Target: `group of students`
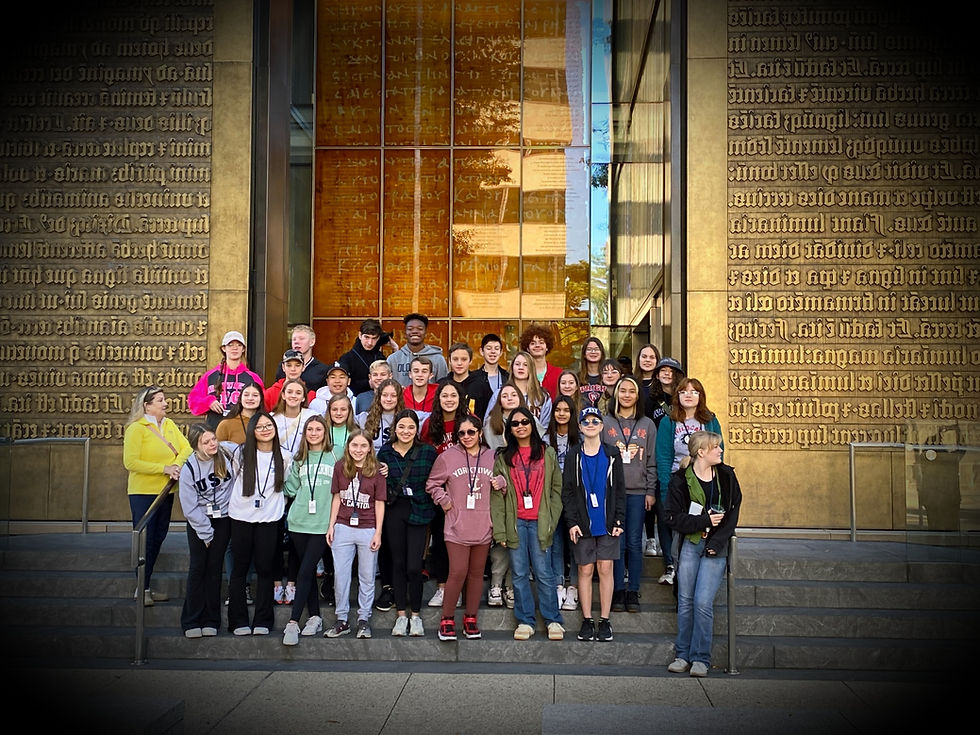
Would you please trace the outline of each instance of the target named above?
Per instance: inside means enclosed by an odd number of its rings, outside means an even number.
[[[503,339],[488,333],[480,344],[483,366],[470,371],[474,351],[463,342],[450,346],[448,363],[438,348],[425,343],[428,319],[413,313],[404,318],[406,345],[400,349],[375,320],[363,321],[353,348],[329,366],[311,356],[316,337],[308,326],[295,327],[275,380],[268,388],[245,365],[243,335],[231,331],[222,338],[223,361],[203,376],[187,399],[192,412],[205,417],[171,453],[147,438],[146,427],[166,438],[174,432],[159,387],[146,388],[137,397],[126,436],[128,470],[131,431],[166,461],[162,473],[179,479],[179,497],[186,520],[191,562],[181,623],[187,637],[216,636],[220,621],[220,592],[226,547],[232,548],[227,627],[236,635],[270,634],[275,602],[292,605],[282,642],[288,646],[324,630],[319,595],[335,605],[335,621],[323,635],[370,637],[372,608],[397,610],[392,636],[424,636],[421,614],[423,583],[427,572],[439,585],[429,605],[442,607],[439,640],[457,640],[456,607],[463,606],[462,636],[479,639],[478,610],[489,563],[488,605],[513,607],[516,640],[534,636],[539,611],[551,640],[564,639],[562,610],[583,609],[578,640],[612,641],[611,611],[638,612],[643,556],[659,543],[665,563],[661,584],[676,584],[678,606],[677,658],[668,669],[704,676],[710,663],[711,606],[725,569],[728,541],[736,527],[741,495],[733,470],[723,463],[720,424],[706,404],[703,385],[650,343],[639,350],[634,372],[606,356],[602,341],[592,336],[583,343],[579,370],[561,369],[546,361],[554,345],[551,327],[533,324],[520,336],[520,348],[505,370]],[[250,569],[256,578],[255,609],[250,621],[245,590]],[[355,568],[358,578],[356,619],[350,624],[350,588]],[[148,559],[144,601],[153,603]],[[317,590],[318,568],[332,582]],[[598,606],[593,602],[593,576],[598,575]],[[375,600],[376,569],[382,588]]]

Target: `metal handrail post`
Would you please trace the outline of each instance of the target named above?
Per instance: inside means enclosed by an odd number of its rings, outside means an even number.
[[[146,663],[145,615],[144,595],[146,554],[146,536],[145,525],[132,531],[132,552],[136,569],[137,584],[135,596],[136,612],[136,633],[134,665],[142,665]]]
[[[728,618],[728,664],[727,673],[734,676],[739,674],[736,664],[736,650],[737,646],[736,633],[735,575],[734,571],[736,562],[737,546],[737,536],[733,534],[729,543],[729,551],[727,563],[727,596]]]
[[[82,522],[82,535],[88,534],[89,518],[89,479],[90,457],[90,439],[86,437],[84,443],[83,474]]]

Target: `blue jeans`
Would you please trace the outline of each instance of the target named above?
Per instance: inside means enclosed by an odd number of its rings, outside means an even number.
[[[538,538],[538,522],[517,519],[518,548],[510,550],[510,557],[515,597],[514,613],[518,623],[535,627],[536,621],[534,601],[529,579],[530,572],[533,571],[537,587],[539,608],[546,623],[563,622],[557,603],[556,584],[552,569],[551,558],[552,547],[542,552]]]
[[[151,587],[151,579],[156,561],[169,530],[175,493],[170,493],[164,499],[148,522],[145,528],[146,540],[146,547],[144,589],[148,591]],[[155,499],[157,495],[145,494],[128,494],[131,510],[133,527],[140,521]]]
[[[646,512],[645,507],[645,495],[626,495],[626,524],[625,533],[620,536],[621,541],[620,558],[614,561],[614,590],[623,590],[628,586],[624,580],[627,562],[629,571],[628,590],[633,591],[639,591],[643,568],[643,554],[642,539]]]
[[[701,662],[710,666],[713,625],[713,603],[727,567],[727,557],[711,557],[704,554],[705,545],[702,539],[696,545],[683,538],[681,545],[676,572],[676,581],[678,596],[677,623],[678,630],[675,645],[675,656],[690,662]]]

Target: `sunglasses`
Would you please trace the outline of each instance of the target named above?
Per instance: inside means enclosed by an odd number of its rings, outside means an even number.
[[[600,425],[603,423],[601,419],[595,418],[587,418],[581,421],[581,425],[586,426]]]
[[[471,429],[462,429],[458,431],[458,436],[470,436],[479,434],[478,430],[470,428]]]
[[[515,420],[511,421],[511,427],[522,427],[531,425],[531,421],[527,419],[521,419],[519,420]]]

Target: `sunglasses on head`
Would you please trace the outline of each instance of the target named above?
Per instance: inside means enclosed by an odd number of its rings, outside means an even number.
[[[515,420],[511,421],[511,426],[529,426],[532,422],[528,419],[521,419],[519,420]]]

